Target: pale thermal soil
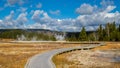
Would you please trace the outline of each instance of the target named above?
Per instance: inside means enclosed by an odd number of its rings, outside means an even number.
[[[72,65],[68,65],[68,68],[73,65],[74,67],[79,68],[98,68],[96,67],[105,68],[120,68],[120,62],[119,64],[120,60],[120,53],[112,53],[97,51],[75,51],[73,52],[67,56],[67,60],[71,62],[73,62],[73,64]],[[118,60],[119,59],[119,61],[115,61]]]
[[[91,50],[87,51],[88,50],[84,51],[75,51],[67,53],[66,53],[52,57],[54,58],[53,60],[56,66],[56,68],[120,68],[120,52],[118,53],[114,52],[114,53],[105,52],[104,50],[104,53],[100,51],[89,51]],[[117,60],[119,61],[116,61]]]
[[[53,57],[53,61],[54,61],[57,68],[120,68],[120,43],[108,43],[104,46],[101,46],[91,50],[86,50],[74,51],[66,53],[61,54]]]

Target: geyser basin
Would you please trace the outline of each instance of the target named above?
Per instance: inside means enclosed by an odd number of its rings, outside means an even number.
[[[113,62],[117,63],[115,62],[120,63],[120,50],[103,50],[101,51],[97,51],[97,53],[96,53],[92,56],[99,58],[97,59],[102,60],[106,62]]]

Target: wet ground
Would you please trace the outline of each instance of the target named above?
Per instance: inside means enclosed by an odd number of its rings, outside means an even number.
[[[118,50],[113,49],[115,50],[105,50],[97,51],[93,56],[98,58],[99,59],[104,59],[105,62],[118,63],[120,63],[120,50],[116,49]]]

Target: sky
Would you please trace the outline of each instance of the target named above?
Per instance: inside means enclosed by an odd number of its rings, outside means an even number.
[[[104,25],[107,23],[111,23],[115,21],[117,23],[115,24],[120,24],[120,6],[119,8],[120,1],[118,0],[0,0],[0,29],[46,29],[58,31],[62,31],[77,32],[81,31],[82,27],[86,27],[84,28],[88,31],[91,31],[96,30],[99,26],[100,24]]]

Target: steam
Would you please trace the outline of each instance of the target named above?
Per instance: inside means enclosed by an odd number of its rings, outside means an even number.
[[[17,40],[19,41],[23,41],[27,40],[25,36],[23,34],[19,36],[17,36]]]
[[[18,35],[17,38],[18,41],[46,41],[42,39],[38,39],[37,36],[29,37],[23,34],[22,35]],[[64,41],[65,39],[66,33],[57,33],[59,34],[54,34],[54,38],[55,37],[57,41]]]
[[[27,40],[32,41],[37,41],[37,37],[35,36],[31,38],[30,39],[26,37],[26,36],[22,34],[23,35],[17,36],[17,40],[20,41],[29,41]]]
[[[55,34],[55,37],[57,41],[61,41],[65,40],[66,33],[62,33],[64,34]]]
[[[37,41],[37,37],[35,36],[30,40],[33,41]]]

